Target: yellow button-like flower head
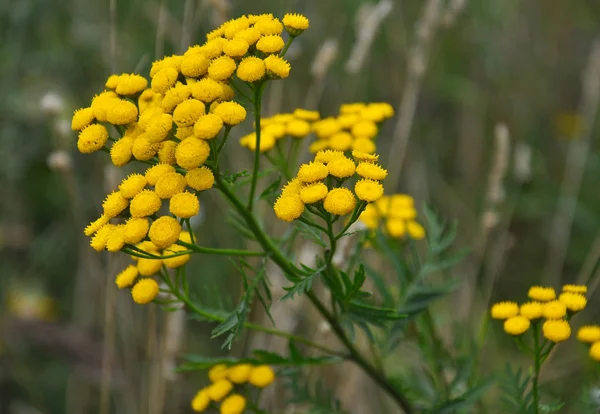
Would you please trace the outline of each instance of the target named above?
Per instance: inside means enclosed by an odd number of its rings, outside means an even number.
[[[332,150],[346,151],[351,149],[352,145],[353,139],[352,135],[344,131],[335,133],[328,138],[329,146]]]
[[[563,318],[566,314],[567,309],[564,304],[557,300],[553,300],[545,303],[544,302],[542,311],[543,315],[546,319],[558,319]]]
[[[139,258],[137,262],[137,266],[139,274],[143,276],[152,276],[160,271],[162,265],[162,261],[158,259]],[[152,254],[159,254],[155,250]]]
[[[360,179],[355,185],[354,191],[355,191],[357,197],[361,200],[369,202],[373,202],[377,200],[383,196],[384,189],[382,185],[377,181],[369,179]]]
[[[376,124],[370,121],[361,121],[355,124],[354,124],[351,130],[352,134],[357,137],[373,138],[377,135],[378,131]]]
[[[176,268],[180,267],[184,265],[188,262],[190,258],[189,253],[184,255],[176,256],[177,257],[163,258],[162,260],[163,264],[169,268]],[[179,245],[175,244],[163,250],[163,256],[168,256],[176,254],[188,250],[183,246]]]
[[[301,200],[306,204],[310,204],[315,203],[322,200],[326,197],[328,193],[328,189],[326,185],[320,182],[316,182],[305,186],[301,189],[300,194]]]
[[[253,367],[249,364],[239,364],[232,367],[228,370],[227,378],[232,382],[236,384],[242,384],[248,381],[251,371]]]
[[[220,132],[223,126],[223,119],[219,116],[213,113],[209,113],[200,117],[197,121],[194,126],[194,137],[201,139],[211,139],[217,136]]]
[[[311,132],[311,127],[308,122],[303,120],[298,119],[289,122],[285,126],[285,133],[293,137],[298,138],[303,138]]]
[[[341,158],[345,158],[343,151],[325,150],[320,150],[315,155],[315,160],[324,164],[328,164],[333,161]],[[354,173],[355,165],[353,169],[351,175]],[[337,177],[337,175],[332,174],[333,175]],[[331,175],[331,171],[329,172]]]
[[[95,119],[94,112],[90,106],[86,108],[82,108],[75,110],[72,120],[71,125],[72,130],[81,130],[86,127],[90,125]]]
[[[288,61],[281,57],[275,54],[271,54],[264,59],[265,66],[267,75],[272,79],[284,79],[288,77],[290,73],[291,67]]]
[[[129,204],[129,200],[123,196],[120,192],[116,191],[111,193],[107,196],[103,202],[102,206],[104,211],[104,216],[111,218],[115,217],[121,213]]]
[[[212,384],[207,390],[209,398],[213,401],[218,402],[222,400],[230,393],[233,388],[233,386],[231,382],[225,379],[220,379]]]
[[[93,124],[84,128],[79,134],[77,144],[78,150],[82,153],[91,153],[99,150],[104,147],[109,135],[107,129],[103,125],[97,124]]]
[[[316,135],[320,138],[328,138],[341,130],[341,127],[335,118],[329,117],[330,118],[325,118],[313,123],[313,129]]]
[[[155,144],[159,143],[166,139],[173,127],[173,118],[171,114],[164,113],[159,115],[149,122],[146,128],[146,131],[143,135],[150,143]],[[159,147],[155,147],[155,151],[157,151]]]
[[[362,177],[380,181],[386,178],[387,174],[387,170],[380,166],[376,164],[368,162],[360,162],[356,169],[356,173]]]
[[[399,238],[403,237],[406,233],[406,223],[404,220],[396,218],[391,218],[386,221],[386,230],[389,236],[393,238]]]
[[[228,79],[232,76],[236,69],[236,62],[231,57],[227,56],[222,56],[213,60],[210,65],[208,69],[208,76],[212,79],[216,81],[223,81]]]
[[[286,195],[293,194],[300,195],[300,193],[304,185],[298,178],[294,178],[286,183],[286,185],[282,188],[281,195]]]
[[[157,282],[153,279],[145,278],[138,281],[134,286],[131,291],[133,299],[136,303],[141,304],[146,304],[151,302],[155,299],[159,292],[159,287]]]
[[[533,301],[532,302],[528,302],[521,305],[519,312],[521,315],[526,317],[531,320],[540,319],[543,315],[543,307],[542,303]]]
[[[584,343],[591,343],[595,342],[600,341],[600,326],[596,325],[586,325],[588,326],[583,326],[578,330],[577,337],[578,340]]]
[[[130,213],[132,217],[144,217],[151,216],[159,210],[161,206],[161,200],[155,192],[151,190],[143,190],[133,197],[130,204]]]
[[[163,216],[155,220],[150,227],[149,234],[148,234],[151,241],[160,248],[165,248],[177,242],[178,239],[181,232],[181,226],[175,218],[168,216]]]
[[[566,292],[585,294],[587,293],[587,286],[585,285],[568,284],[563,286],[563,291]]]
[[[519,308],[516,302],[505,301],[494,304],[491,308],[491,317],[494,319],[504,320],[514,316],[518,315],[519,311]]]
[[[163,199],[169,199],[175,195],[180,193],[184,191],[186,183],[184,176],[176,172],[170,172],[160,177],[156,183],[155,187],[155,191],[158,196]]]
[[[111,146],[110,153],[110,157],[112,162],[115,166],[120,167],[125,165],[131,160],[132,156],[132,151],[134,142],[134,138],[129,137],[125,136],[116,142]]]
[[[202,412],[206,410],[209,406],[211,402],[208,393],[207,389],[201,389],[195,396],[192,400],[191,405],[194,412]]]
[[[167,140],[160,143],[157,155],[160,162],[172,165],[176,164],[175,152],[178,144],[174,141]]]
[[[185,177],[187,185],[191,188],[197,191],[203,191],[209,189],[213,187],[215,181],[213,172],[206,166],[202,166],[202,167],[191,170],[186,173]]]
[[[107,111],[115,100],[118,99],[118,95],[111,91],[106,91],[101,93],[93,98],[91,103],[91,107],[94,113],[95,118],[99,121],[104,122],[106,121],[106,117]]]
[[[140,192],[141,192],[148,183],[147,178],[143,175],[135,173],[131,174],[123,180],[119,186],[119,190],[122,196],[126,198],[130,199],[134,197]]]
[[[89,237],[90,236],[94,235],[99,229],[109,222],[110,218],[102,214],[99,218],[89,224],[84,230],[84,234]]]
[[[192,93],[190,86],[182,83],[178,81],[175,86],[171,87],[165,94],[161,102],[160,108],[166,113],[170,113],[174,110],[176,106],[190,97]]]
[[[313,111],[300,108],[296,108],[293,113],[294,117],[295,117],[301,120],[310,121],[316,121],[320,119],[320,113],[317,111]]]
[[[265,152],[270,150],[274,147],[276,143],[276,139],[273,135],[262,132],[260,139],[260,152]],[[245,136],[240,139],[240,144],[245,147],[255,152],[257,137],[255,133],[252,133]]]
[[[370,162],[374,163],[378,161],[379,156],[380,155],[363,152],[357,150],[353,150],[352,153],[352,157],[357,161],[361,162],[363,161]]]
[[[328,150],[326,151],[321,151],[317,154],[316,159],[326,157],[330,154],[342,154],[340,157],[334,155],[335,158],[330,161],[327,165],[328,170],[330,175],[339,178],[344,178],[351,177],[354,173],[356,169],[356,166],[353,161],[346,157],[345,157],[341,151],[332,151]],[[323,154],[320,158],[319,154]]]
[[[526,317],[519,315],[508,318],[504,323],[504,328],[505,332],[513,336],[517,336],[522,334],[528,330],[530,326],[530,321]]]
[[[353,193],[349,190],[345,188],[335,188],[328,193],[324,201],[323,205],[325,210],[332,214],[339,215],[344,215],[348,214],[355,208],[356,204],[356,199]]]
[[[352,145],[352,150],[359,151],[364,153],[371,154],[375,153],[376,149],[376,145],[374,141],[368,138],[358,137],[353,140]]]
[[[417,240],[422,240],[425,236],[426,233],[424,227],[419,223],[416,221],[412,220],[407,222],[407,230],[408,234],[412,239]]]
[[[135,245],[141,242],[146,236],[148,232],[150,224],[147,218],[141,218],[131,217],[126,223],[124,227],[124,235],[123,237],[125,242],[132,245]]]
[[[544,337],[549,340],[556,343],[561,342],[566,340],[570,337],[571,333],[571,329],[569,323],[564,320],[549,320],[544,323],[542,328]]]
[[[225,399],[222,403],[220,409],[220,414],[242,414],[246,406],[246,398],[239,394],[232,394]]]
[[[328,175],[329,171],[326,165],[320,162],[311,162],[308,164],[302,164],[299,169],[297,176],[299,180],[305,183],[313,182],[325,179]]]
[[[309,28],[309,21],[304,15],[292,13],[286,13],[283,18],[283,24],[287,32],[292,36],[297,36],[301,34],[305,30]]]
[[[554,289],[550,287],[538,286],[533,286],[528,290],[528,295],[530,299],[543,302],[554,300],[556,298],[556,294]]]
[[[208,372],[208,376],[210,381],[214,383],[222,379],[226,379],[227,378],[228,368],[225,364],[217,364],[210,368]]]
[[[260,80],[264,77],[266,72],[266,68],[265,64],[263,60],[257,57],[252,56],[243,59],[238,66],[236,74],[237,74],[238,78],[246,82],[255,82]]]
[[[148,184],[154,186],[162,176],[176,171],[172,165],[163,163],[159,163],[147,169],[145,173],[145,178]]]
[[[283,221],[290,222],[296,219],[301,216],[304,210],[304,204],[299,194],[290,193],[285,195],[280,196],[276,201],[274,205],[274,211],[277,217]]]
[[[152,79],[151,87],[154,92],[163,94],[176,83],[179,73],[175,68],[171,67],[165,67],[157,72]]]
[[[159,145],[151,143],[146,133],[142,134],[142,135],[135,139],[132,145],[132,154],[135,159],[142,161],[146,161],[152,158],[156,153]]]
[[[600,341],[597,341],[592,344],[589,350],[589,357],[596,361],[600,361]]]
[[[228,41],[223,47],[223,53],[228,56],[234,58],[240,58],[244,56],[248,50],[249,46],[248,42],[240,38],[234,38]]]
[[[564,304],[569,311],[574,312],[578,312],[584,309],[587,304],[587,300],[584,295],[578,293],[568,292],[562,292],[559,297],[559,301]]]
[[[207,56],[203,53],[195,53],[184,56],[184,57],[181,63],[181,71],[184,76],[194,78],[200,77],[206,73],[210,64],[210,61]]]
[[[112,224],[108,223],[99,229],[90,241],[90,244],[93,249],[97,251],[101,251],[105,249],[110,235],[116,226]]]
[[[119,289],[121,289],[132,286],[134,282],[138,275],[138,271],[137,267],[133,265],[129,265],[129,266],[120,272],[116,277],[115,282]]]
[[[271,16],[265,16],[254,23],[254,28],[258,30],[262,35],[280,35],[284,28],[282,23],[278,19]]]
[[[257,29],[253,27],[250,27],[239,32],[234,36],[233,40],[240,40],[245,42],[249,45],[254,45],[258,41],[261,36],[261,32]]]
[[[205,103],[209,103],[212,102],[220,97],[223,91],[222,84],[210,78],[204,78],[190,86],[192,96],[197,99]]]
[[[275,378],[275,374],[273,370],[270,366],[264,365],[254,367],[251,371],[249,379],[249,383],[257,387],[262,388],[267,386],[274,382]]]
[[[110,234],[106,244],[107,251],[114,252],[120,251],[124,247],[125,243],[124,237],[125,233],[124,225],[117,225]]]
[[[194,99],[188,99],[177,105],[173,113],[173,120],[179,128],[180,127],[193,126],[200,117],[205,114],[205,107],[204,103],[198,100]]]
[[[200,167],[208,158],[210,151],[209,144],[204,140],[193,137],[190,137],[180,142],[176,149],[175,156],[178,165],[185,169],[190,170]]]
[[[140,93],[147,88],[148,84],[147,79],[142,76],[135,74],[122,74],[118,79],[117,85],[114,89],[117,94],[127,96],[136,95]]]
[[[227,125],[233,126],[237,125],[245,120],[247,113],[243,106],[242,106],[236,102],[231,101],[219,103],[212,112],[222,118],[223,122]]]
[[[176,216],[182,218],[189,218],[194,216],[198,214],[200,208],[198,198],[194,194],[187,192],[183,192],[173,196],[170,200],[170,212]]]

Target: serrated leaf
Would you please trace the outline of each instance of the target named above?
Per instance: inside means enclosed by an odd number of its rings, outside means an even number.
[[[435,407],[431,410],[431,414],[447,414],[454,413],[459,409],[464,409],[469,407],[476,403],[483,395],[496,381],[494,378],[489,378],[456,398],[446,401]]]
[[[282,288],[288,292],[280,299],[283,300],[292,299],[295,295],[299,295],[308,291],[312,288],[313,279],[316,275],[308,276],[297,282],[293,285],[289,287],[284,287]]]
[[[348,313],[358,315],[367,320],[380,321],[384,320],[388,321],[401,319],[407,316],[399,312],[392,308],[385,308],[374,306],[369,305],[356,301],[350,301],[348,309]]]
[[[404,302],[398,309],[398,313],[408,315],[408,317],[413,317],[428,308],[431,304],[433,302],[451,293],[459,287],[460,283],[456,282],[451,282],[443,285],[435,286],[425,286],[413,285],[409,290],[404,298]]]
[[[461,261],[470,253],[470,249],[464,248],[451,256],[450,257],[432,262],[426,262],[420,269],[417,278],[421,279],[425,278],[429,274],[437,272],[453,267]]]

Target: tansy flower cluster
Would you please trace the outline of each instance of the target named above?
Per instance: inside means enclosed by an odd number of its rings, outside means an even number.
[[[310,145],[309,150],[314,153],[328,149],[347,152],[352,150],[372,154],[376,152],[375,139],[378,133],[380,123],[394,115],[394,111],[391,105],[387,103],[351,103],[341,105],[338,116],[325,118],[313,123],[312,128],[317,140]]]
[[[296,177],[289,181],[283,188],[280,196],[274,204],[274,210],[277,217],[282,220],[290,222],[300,217],[304,211],[306,205],[311,205],[323,209],[330,214],[342,216],[351,213],[357,206],[357,199],[367,203],[375,202],[383,196],[384,188],[380,182],[386,178],[387,172],[384,168],[377,164],[378,156],[356,151],[352,151],[352,158],[347,157],[342,151],[324,150],[318,152],[312,162],[300,166]],[[354,192],[342,186],[344,182],[354,177],[358,179],[353,185]]]
[[[368,228],[374,230],[382,226],[386,234],[393,238],[401,238],[407,235],[412,239],[419,240],[425,238],[425,229],[417,220],[417,212],[414,205],[414,200],[411,196],[404,194],[396,194],[389,196],[383,196],[374,203],[367,205],[365,209],[358,218]]]
[[[192,409],[196,412],[203,412],[211,407],[216,407],[220,402],[219,409],[220,414],[240,414],[245,410],[247,402],[246,398],[247,392],[244,392],[248,385],[259,388],[263,388],[274,382],[275,378],[275,374],[272,368],[266,365],[256,366],[248,364],[240,364],[229,367],[223,364],[213,366],[208,373],[211,384],[199,391],[192,400],[191,405]]]
[[[539,286],[532,286],[528,292],[529,301],[520,305],[515,302],[506,301],[494,304],[491,309],[491,315],[493,319],[504,320],[504,329],[506,333],[516,336],[524,334],[530,327],[532,323],[536,323],[543,318],[542,333],[547,340],[556,343],[567,340],[571,334],[571,328],[568,321],[573,314],[584,309],[587,303],[585,295],[588,287],[581,285],[565,285],[558,298],[555,290],[551,287]]]
[[[261,128],[260,141],[260,152],[266,152],[272,149],[279,140],[287,136],[297,140],[305,137],[311,133],[313,122],[319,120],[320,116],[319,111],[311,111],[299,108],[292,113],[283,113],[277,114],[271,117],[261,118],[260,123]],[[256,133],[252,133],[245,136],[240,139],[240,144],[254,152],[256,148]]]

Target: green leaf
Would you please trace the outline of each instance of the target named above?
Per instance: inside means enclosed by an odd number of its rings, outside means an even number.
[[[277,193],[281,182],[281,176],[280,176],[275,180],[270,184],[270,185],[266,187],[264,191],[260,194],[259,198],[262,199],[269,199],[269,198]]]
[[[468,408],[477,402],[483,395],[496,381],[494,378],[488,378],[473,388],[456,398],[444,402],[432,408],[430,412],[432,414],[447,414],[454,413],[458,410]]]
[[[545,412],[543,413],[559,412],[561,408],[565,405],[565,402],[561,401],[555,401],[555,402],[547,404],[540,404],[539,407],[540,411]]]
[[[231,184],[235,183],[239,178],[252,176],[248,170],[244,170],[239,172],[233,173],[226,175],[223,176],[223,180],[228,183]]]
[[[438,261],[427,262],[421,267],[417,276],[417,279],[423,279],[428,275],[437,272],[453,267],[461,261],[465,257],[469,254],[470,250],[469,248],[463,248],[456,253],[449,257]]]
[[[368,305],[358,301],[351,301],[347,313],[357,315],[364,319],[371,321],[384,321],[396,320],[401,319],[407,316],[392,308],[385,308]]]
[[[408,315],[408,317],[413,317],[428,308],[431,304],[433,302],[451,293],[461,284],[453,281],[439,286],[431,286],[413,285],[405,295],[404,302],[397,311],[399,313]]]
[[[295,296],[306,292],[310,290],[312,286],[313,279],[318,274],[316,273],[310,276],[307,276],[293,285],[289,287],[284,287],[282,288],[288,292],[280,299],[282,300],[291,299]]]

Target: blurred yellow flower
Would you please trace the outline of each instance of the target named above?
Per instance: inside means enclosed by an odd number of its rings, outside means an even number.
[[[517,302],[505,301],[504,302],[500,302],[493,305],[491,309],[491,317],[494,319],[498,319],[502,320],[517,316],[519,312],[519,308]]]
[[[526,317],[519,315],[513,316],[505,320],[504,324],[504,328],[505,332],[511,335],[516,336],[520,335],[524,333],[529,329],[530,325],[530,321]]]
[[[567,321],[558,319],[560,320],[548,320],[544,323],[542,328],[544,337],[549,340],[556,343],[561,342],[566,340],[570,337],[571,331],[570,325]]]

